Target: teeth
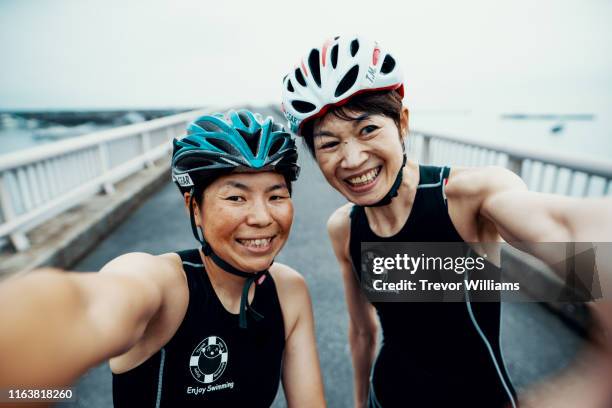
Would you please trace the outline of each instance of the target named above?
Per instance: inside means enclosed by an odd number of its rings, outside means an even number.
[[[368,183],[374,180],[378,174],[379,170],[376,168],[360,176],[354,177],[348,179],[349,183],[353,184],[355,185]]]
[[[240,243],[246,246],[255,247],[264,247],[268,245],[271,241],[272,237],[268,238],[261,239],[243,240],[239,240]]]

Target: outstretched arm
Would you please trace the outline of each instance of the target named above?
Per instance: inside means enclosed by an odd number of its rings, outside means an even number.
[[[48,269],[35,271],[23,277],[11,278],[0,285],[0,386],[56,386],[69,384],[90,368],[111,357],[126,351],[139,340],[149,321],[161,306],[161,291],[154,279],[146,279],[143,272],[159,266],[149,254],[128,254],[111,262],[99,273],[79,273]]]
[[[467,231],[462,237],[469,242],[485,242],[499,236],[509,243],[576,242],[609,242],[612,237],[612,198],[576,198],[528,191],[526,185],[517,175],[506,169],[498,167],[455,169],[445,190],[449,199],[449,211],[459,226],[460,232]],[[470,230],[471,224],[477,227]]]
[[[579,198],[517,190],[494,191],[484,199],[481,211],[482,215],[494,222],[503,238],[510,242],[609,242],[612,238],[612,198]]]
[[[550,246],[529,245],[544,242],[588,242],[599,243],[612,241],[612,198],[579,198],[533,192],[529,192],[520,178],[507,170],[500,168],[462,170],[457,178],[448,195],[459,197],[456,204],[462,214],[474,214],[479,225],[491,224],[504,240],[536,256],[551,265],[558,263],[566,255]],[[597,407],[610,406],[612,399],[609,391],[612,374],[612,343],[609,336],[612,331],[612,302],[608,298],[590,305],[596,317],[602,330],[594,332],[593,336],[598,340],[597,345],[588,347],[572,368],[547,384],[543,384],[524,395],[523,405],[529,407],[551,406],[560,407],[572,407],[579,403],[586,407]],[[612,287],[612,261],[604,260],[600,250],[599,255],[602,261],[597,266],[604,292]]]

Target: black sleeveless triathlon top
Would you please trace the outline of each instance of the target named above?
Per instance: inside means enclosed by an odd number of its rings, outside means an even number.
[[[500,316],[500,302],[469,303],[480,329],[486,337],[491,348],[483,341],[470,317],[467,302],[449,303],[435,302],[405,303],[376,302],[372,304],[376,309],[383,332],[383,342],[373,368],[369,402],[371,407],[463,407],[478,408],[511,407],[508,392],[515,394],[504,367],[499,344]],[[369,226],[363,206],[354,206],[351,214],[350,253],[355,271],[360,278],[360,242],[463,242],[448,214],[443,187],[450,172],[449,167],[420,166],[420,179],[412,209],[408,219],[402,228],[395,236],[384,238],[375,235]],[[491,352],[495,355],[496,363],[492,359]]]
[[[152,407],[184,407],[188,406],[223,407],[245,406],[254,407],[269,407],[275,398],[279,385],[282,357],[285,344],[285,333],[282,312],[273,279],[269,274],[257,288],[252,304],[253,308],[265,317],[260,321],[256,321],[248,314],[248,329],[239,329],[239,316],[228,312],[217,297],[202,263],[198,249],[178,252],[182,260],[189,288],[189,302],[186,314],[176,333],[164,347],[140,365],[122,374],[113,374],[113,399],[115,408]]]

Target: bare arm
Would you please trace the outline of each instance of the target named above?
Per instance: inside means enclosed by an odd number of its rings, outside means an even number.
[[[508,171],[500,169],[495,176],[495,183],[491,178],[482,189],[479,215],[494,224],[502,238],[516,247],[532,254],[553,266],[562,262],[567,255],[559,247],[548,245],[537,245],[537,243],[556,242],[610,242],[612,238],[612,198],[579,198],[525,191],[523,181],[516,181],[517,177]]]
[[[575,198],[527,191],[525,185],[517,176],[502,168],[487,169],[467,170],[459,177],[456,190],[462,190],[468,194],[455,194],[464,198],[457,200],[462,213],[469,219],[471,214],[493,225],[502,238],[520,249],[531,253],[551,265],[555,264],[567,255],[562,251],[555,251],[553,246],[529,245],[544,242],[612,242],[612,198]],[[612,305],[608,298],[590,305],[603,331],[592,333],[599,342],[593,346],[589,345],[574,363],[573,367],[548,383],[542,384],[524,395],[523,405],[530,407],[550,406],[567,407],[574,406],[579,402],[586,407],[609,406],[612,401],[609,391],[612,374],[612,344],[609,337],[612,332]],[[600,250],[598,268],[604,292],[610,293],[612,277],[612,263],[604,258]]]
[[[374,307],[368,302],[361,289],[353,270],[348,249],[348,240],[350,229],[348,214],[349,207],[345,206],[337,210],[330,218],[328,222],[328,231],[340,268],[344,284],[346,301],[349,314],[349,342],[351,349],[354,374],[354,395],[355,407],[367,407],[370,373],[375,356],[377,345],[377,338],[378,326]]]
[[[469,242],[493,242],[500,236],[506,241],[531,253],[537,247],[526,248],[519,243],[564,242],[608,242],[612,237],[612,198],[577,198],[528,191],[525,184],[518,176],[506,169],[499,167],[455,169],[445,190],[449,199],[449,210],[463,238]],[[548,254],[533,254],[552,264],[557,260],[548,259]]]
[[[465,234],[479,242],[483,242],[499,234],[503,239],[522,250],[530,253],[553,266],[567,256],[564,251],[559,251],[553,246],[535,244],[545,242],[610,242],[612,237],[612,198],[589,198],[585,199],[530,192],[519,178],[505,169],[492,167],[485,169],[461,169],[453,182],[448,184],[449,208],[456,210],[457,220],[465,220],[479,226],[477,234]],[[572,368],[552,380],[533,389],[523,396],[522,405],[530,407],[549,406],[575,406],[578,400],[585,407],[601,407],[610,405],[609,380],[612,370],[612,347],[608,336],[612,329],[612,308],[608,300],[590,304],[602,330],[592,333],[593,337],[599,340],[598,344],[588,346],[574,363]],[[598,270],[604,292],[610,293],[612,275],[611,262],[600,259]],[[488,229],[482,225],[491,226],[495,234],[480,234]],[[602,258],[602,250],[597,255]]]
[[[494,222],[505,241],[541,242],[609,242],[612,238],[612,198],[579,198],[517,190],[495,191],[484,198],[481,214]]]
[[[121,354],[138,341],[149,321],[161,306],[161,291],[154,279],[146,278],[144,272],[150,272],[150,267],[154,267],[154,257],[144,254],[129,254],[112,261],[99,273],[75,273],[49,269],[33,272],[23,277],[11,279],[0,284],[0,325],[2,333],[0,337],[0,386],[13,385],[25,386],[69,384],[88,369],[115,355]]]
[[[322,377],[316,345],[314,321],[310,296],[303,277],[291,269],[283,265],[284,271],[284,281],[280,286],[283,292],[282,297],[288,301],[283,302],[285,315],[294,316],[293,323],[286,340],[282,372],[283,386],[288,407],[325,407]]]

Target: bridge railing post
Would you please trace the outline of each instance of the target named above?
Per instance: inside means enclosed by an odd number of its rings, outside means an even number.
[[[108,149],[108,145],[103,142],[98,145],[98,150],[100,158],[101,172],[102,176],[107,175],[110,169],[110,161]],[[114,193],[115,191],[114,185],[108,180],[103,183],[103,190],[105,194],[109,195]]]
[[[520,177],[522,177],[522,171],[523,159],[519,157],[510,155],[509,157],[508,155],[508,162],[506,167]]]
[[[140,134],[141,136],[142,149],[144,157],[145,157],[145,165],[148,169],[149,168],[155,167],[155,165],[149,154],[149,153],[151,149],[151,136],[149,131],[145,131]]]
[[[10,222],[16,218],[16,214],[11,197],[7,180],[7,173],[0,173],[0,207],[5,223]],[[29,240],[23,231],[15,231],[9,235],[10,240],[12,244],[17,251],[22,251],[27,250],[30,246]]]
[[[426,164],[430,164],[431,156],[431,138],[429,135],[421,134],[422,138],[422,142],[421,157],[420,159],[422,163]]]

